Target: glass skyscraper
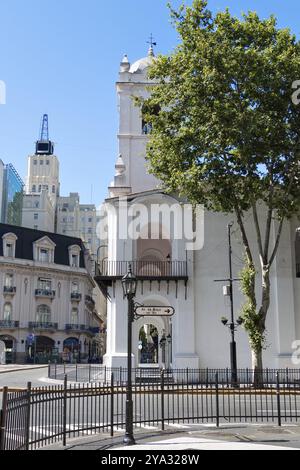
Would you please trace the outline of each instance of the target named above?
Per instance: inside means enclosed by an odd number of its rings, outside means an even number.
[[[9,164],[4,166],[3,176],[2,193],[2,200],[1,223],[20,226],[22,225],[22,216],[23,196],[24,184],[21,178],[15,169],[13,165]]]

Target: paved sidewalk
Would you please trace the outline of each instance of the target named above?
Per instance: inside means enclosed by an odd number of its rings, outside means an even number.
[[[135,436],[137,445],[128,448],[122,445],[124,431],[114,438],[104,437],[106,435],[101,435],[87,436],[80,439],[69,440],[66,449],[60,444],[58,444],[44,448],[44,450],[69,450],[74,451],[79,450],[102,451],[121,451],[119,452],[146,450],[150,453],[156,450],[162,451],[185,450],[291,450],[300,449],[300,426],[291,425],[280,428],[276,426],[268,425],[227,424],[217,428],[212,425],[187,425],[169,426],[165,432],[150,432],[145,435],[145,430],[142,432],[137,430]]]
[[[31,364],[27,365],[0,365],[0,374],[10,373],[14,372],[31,370],[47,368],[49,366],[47,365],[34,365]]]

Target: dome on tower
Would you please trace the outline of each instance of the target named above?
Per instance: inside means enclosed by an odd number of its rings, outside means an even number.
[[[129,72],[133,74],[134,73],[143,73],[148,67],[152,65],[153,61],[155,56],[154,55],[153,47],[150,47],[149,49],[148,56],[140,59],[131,65]]]

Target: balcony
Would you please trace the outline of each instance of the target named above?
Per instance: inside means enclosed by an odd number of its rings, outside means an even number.
[[[80,302],[82,299],[82,294],[73,292],[72,294],[71,292],[71,301],[73,301]]]
[[[86,325],[74,324],[66,324],[65,329],[66,331],[70,331],[80,333],[84,333],[87,329],[88,327],[84,326]]]
[[[84,333],[94,335],[98,334],[100,332],[100,328],[98,327],[91,327],[86,325],[72,324],[66,324],[65,329],[66,331],[76,333]]]
[[[54,299],[56,294],[56,292],[52,290],[44,289],[36,289],[35,292],[35,296],[41,298],[47,298]]]
[[[93,298],[89,295],[86,295],[85,297],[85,301],[88,307],[93,310],[95,307],[95,302]]]
[[[0,328],[3,329],[11,330],[19,328],[19,321],[5,320],[1,320],[0,323]]]
[[[16,292],[16,287],[8,286],[4,286],[3,291],[4,295],[14,295]]]
[[[47,331],[57,331],[58,329],[58,323],[42,322],[29,322],[29,326],[28,324],[30,330]]]
[[[144,260],[142,261],[103,261],[101,264],[97,265],[96,272],[96,280],[101,282],[117,280],[121,280],[127,273],[129,269],[129,265],[131,265],[132,271],[138,280],[183,280],[188,281],[187,262],[185,261],[152,261]]]

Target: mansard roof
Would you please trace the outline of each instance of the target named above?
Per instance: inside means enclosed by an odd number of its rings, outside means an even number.
[[[43,239],[48,239],[55,245],[54,263],[60,265],[70,266],[69,253],[69,248],[75,245],[79,246],[81,250],[80,255],[80,268],[86,268],[85,264],[84,253],[86,249],[81,239],[58,234],[21,227],[4,224],[0,224],[0,241],[6,233],[15,234],[17,238],[16,245],[16,253],[15,258],[33,261],[33,252],[34,244]],[[0,256],[3,256],[3,243],[0,243]]]

